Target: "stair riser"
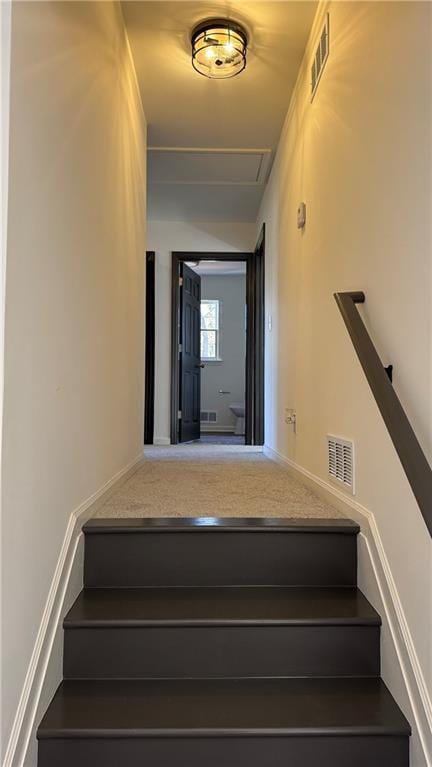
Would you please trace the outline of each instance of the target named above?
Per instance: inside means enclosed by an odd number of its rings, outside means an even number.
[[[398,736],[280,737],[265,737],[195,738],[136,738],[60,739],[40,740],[39,745],[39,767],[118,767],[123,764],[129,767],[142,767],[147,764],[152,767],[233,767],[262,767],[266,765],[277,767],[357,767],[409,767],[409,753],[408,738]]]
[[[255,585],[331,585],[355,586],[357,581],[357,560],[356,535],[336,532],[245,532],[194,532],[142,533],[138,532],[86,534],[84,586],[93,587],[182,586]]]
[[[380,634],[378,626],[288,626],[250,627],[93,628],[89,629],[76,628],[65,631],[64,678],[222,677],[261,676],[378,676],[380,668]]]

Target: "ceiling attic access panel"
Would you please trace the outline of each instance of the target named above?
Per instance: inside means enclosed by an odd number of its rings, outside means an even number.
[[[260,185],[266,182],[270,167],[271,149],[244,150],[234,149],[208,149],[162,148],[150,147],[148,154],[148,175],[149,183],[158,184],[253,184]]]

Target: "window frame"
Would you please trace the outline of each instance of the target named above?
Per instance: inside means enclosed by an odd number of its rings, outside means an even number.
[[[200,351],[201,349],[201,337],[202,332],[215,332],[215,349],[216,353],[214,357],[207,357],[201,356],[201,361],[207,364],[215,364],[222,362],[223,360],[221,356],[221,311],[222,303],[220,299],[214,298],[201,298],[200,305],[200,310],[203,303],[217,304],[217,326],[213,329],[205,328],[201,327],[201,312],[200,315]]]

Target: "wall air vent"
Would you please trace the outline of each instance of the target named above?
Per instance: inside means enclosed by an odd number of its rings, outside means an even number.
[[[216,423],[217,421],[217,411],[201,411],[200,414],[200,419],[201,423]]]
[[[354,494],[354,446],[352,442],[331,435],[327,435],[328,453],[328,472],[331,477],[341,483]]]
[[[326,18],[315,53],[314,59],[311,68],[311,100],[313,100],[315,94],[327,60],[329,55],[329,14],[327,14]]]

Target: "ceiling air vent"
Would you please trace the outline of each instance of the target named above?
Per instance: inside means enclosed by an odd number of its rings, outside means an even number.
[[[313,98],[316,91],[329,54],[329,14],[327,14],[324,26],[316,49],[314,58],[311,69],[311,101]]]
[[[354,447],[352,442],[331,435],[327,435],[328,451],[328,472],[331,477],[341,483],[354,494]]]

